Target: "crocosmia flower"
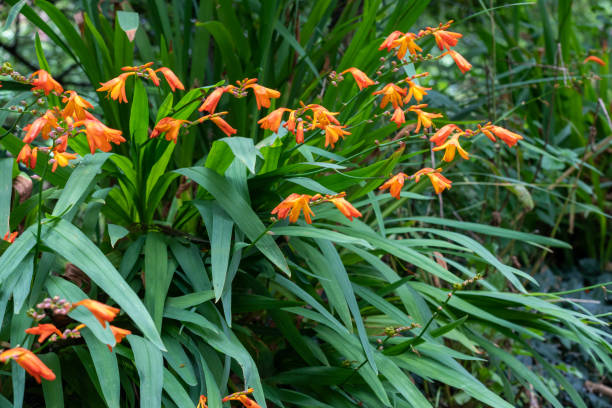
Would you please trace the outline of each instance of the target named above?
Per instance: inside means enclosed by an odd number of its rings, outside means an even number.
[[[58,126],[57,120],[52,110],[47,110],[43,115],[35,120],[30,124],[24,127],[23,130],[27,132],[23,139],[23,143],[30,143],[41,133],[42,138],[46,140],[49,134],[54,128]]]
[[[416,55],[418,51],[422,51],[421,47],[418,46],[414,40],[417,36],[413,33],[407,33],[394,40],[392,44],[392,48],[399,47],[397,54],[397,58],[403,59],[407,51],[409,51],[411,55]]]
[[[436,43],[439,49],[442,50],[445,48],[448,50],[457,45],[458,39],[462,38],[462,34],[454,32],[443,30],[437,30],[433,32]]]
[[[399,106],[403,106],[403,97],[405,97],[407,93],[407,90],[396,85],[392,83],[389,83],[382,89],[373,93],[373,95],[383,95],[381,101],[380,108],[384,109],[386,105],[390,102],[395,110]]]
[[[75,91],[70,90],[66,92],[70,96],[64,96],[61,102],[66,103],[65,107],[62,111],[62,116],[66,118],[70,117],[76,120],[82,120],[86,119],[86,109],[93,109],[93,106],[87,101],[79,96]]]
[[[174,73],[173,71],[166,67],[162,67],[154,71],[157,72],[161,72],[165,78],[173,93],[176,89],[182,90],[186,89],[182,83]]]
[[[41,383],[41,377],[49,381],[55,380],[56,376],[35,354],[24,348],[19,347],[11,349],[5,351],[0,354],[0,362],[4,363],[12,359],[23,368],[31,375],[32,375],[39,384]]]
[[[290,112],[292,109],[284,108],[278,108],[270,113],[266,116],[257,122],[263,129],[268,129],[275,133],[277,133],[281,123],[284,112]]]
[[[481,128],[482,131],[491,141],[495,142],[496,140],[495,136],[499,137],[500,139],[510,147],[514,146],[518,141],[524,138],[518,134],[501,127],[493,125],[487,125]]]
[[[399,108],[396,108],[390,120],[396,124],[398,128],[406,121],[405,118],[404,110],[402,108],[398,107]]]
[[[152,132],[150,137],[153,138],[165,133],[165,137],[168,141],[172,140],[176,145],[179,131],[184,124],[190,121],[186,120],[175,119],[171,117],[165,117],[158,122]]]
[[[22,148],[20,152],[17,157],[17,161],[22,163],[31,169],[33,169],[36,167],[38,147],[31,148],[30,144],[25,144]]]
[[[447,124],[435,132],[435,133],[429,140],[438,146],[442,145],[447,139],[453,131],[462,131],[459,127],[453,124]]]
[[[464,74],[472,68],[472,65],[459,53],[453,50],[450,50],[446,52],[452,57],[460,71]]]
[[[111,325],[110,324],[110,328],[117,344],[121,343],[122,340],[128,335],[132,334],[131,330],[124,329]],[[111,352],[113,348],[109,345],[108,344],[107,346]]]
[[[455,151],[459,152],[460,156],[469,161],[469,154],[460,146],[459,142],[459,138],[463,133],[455,133],[449,140],[439,146],[432,149],[434,151],[446,150],[444,156],[442,160],[447,162],[451,162],[455,156]]]
[[[235,400],[241,402],[244,407],[249,408],[261,408],[259,404],[247,397],[247,394],[254,392],[252,388],[247,389],[249,390],[234,393],[227,396],[222,399],[222,402],[227,402]]]
[[[375,85],[375,81],[371,79],[363,72],[357,68],[351,67],[342,72],[341,74],[344,74],[348,72],[351,73],[357,84],[360,90],[362,90],[368,86]]]
[[[427,104],[423,104],[419,105],[414,105],[409,108],[409,110],[417,114],[417,125],[414,133],[418,133],[421,128],[428,129],[432,127],[433,123],[431,119],[438,118],[442,117],[444,115],[437,113],[432,113],[421,110],[422,107],[427,107]]]
[[[333,149],[335,146],[335,144],[341,136],[344,140],[344,135],[350,135],[351,133],[344,130],[346,126],[330,125],[325,126],[325,147],[329,146],[330,144]]]
[[[426,88],[413,82],[412,80],[408,80],[407,82],[409,86],[408,93],[404,101],[406,103],[408,103],[412,97],[419,103],[422,101],[424,96],[427,95],[427,91],[433,88]]]
[[[352,204],[342,197],[333,197],[328,200],[335,205],[341,213],[347,217],[348,219],[352,221],[354,217],[361,217],[362,215]]]
[[[226,92],[226,87],[218,87],[211,93],[207,96],[203,103],[198,109],[199,112],[206,111],[210,113],[214,113],[222,95]]]
[[[55,172],[58,166],[62,167],[66,167],[69,163],[69,161],[77,158],[76,154],[69,153],[55,149],[52,153],[53,157],[53,161],[52,172]]]
[[[598,64],[602,66],[604,66],[606,65],[604,61],[600,58],[596,56],[592,55],[584,59],[583,64],[585,64],[588,62],[593,62]]]
[[[58,94],[63,93],[63,87],[46,71],[41,69],[31,74],[32,82],[31,82],[33,86],[32,91],[39,90],[43,90],[46,96],[52,91],[54,91]]]
[[[106,126],[95,118],[77,122],[73,125],[76,127],[81,126],[85,126],[85,129],[80,131],[86,134],[90,149],[91,154],[94,154],[95,150],[98,148],[106,153],[112,149],[110,143],[120,144],[120,143],[125,141],[120,130],[113,129]]]
[[[120,309],[110,306],[92,299],[84,299],[80,301],[72,304],[73,307],[82,306],[86,307],[96,317],[103,327],[106,327],[106,322],[112,322],[116,316],[120,311]]]
[[[404,34],[400,31],[394,31],[387,37],[379,47],[379,50],[387,49],[387,51],[389,51],[393,48],[394,48],[392,44],[398,38]]]
[[[224,119],[219,116],[213,116],[209,118],[216,126],[217,126],[229,137],[233,136],[232,135],[237,133],[237,130],[230,126]]]
[[[305,220],[310,225],[312,222],[311,218],[314,214],[310,208],[309,203],[312,196],[305,194],[299,195],[301,194],[292,193],[277,206],[272,210],[271,214],[276,214],[280,220],[289,216],[289,221],[293,223],[297,222],[300,214],[303,210]]]
[[[103,86],[97,89],[98,92],[107,91],[107,96],[114,100],[118,100],[119,103],[125,102],[126,104],[128,101],[126,96],[125,87],[125,82],[129,76],[134,75],[134,72],[127,72],[120,75],[104,83],[99,83]]]
[[[400,193],[403,186],[406,178],[409,176],[402,172],[401,172],[393,176],[378,188],[382,190],[390,189],[390,195],[398,200],[400,197]]]
[[[9,243],[14,243],[15,240],[19,234],[18,231],[16,231],[12,233],[10,232],[8,232],[4,235],[3,240]]]
[[[428,176],[435,190],[436,194],[440,194],[444,189],[450,189],[452,182],[441,174],[442,169],[440,168],[434,170],[433,168],[423,168],[410,177],[415,179],[418,184],[421,176],[426,175]]]
[[[252,89],[255,95],[258,109],[259,111],[262,107],[267,108],[271,107],[270,106],[270,98],[274,99],[278,98],[282,95],[279,91],[262,86],[254,82],[244,86],[244,89]]]
[[[26,333],[39,336],[38,343],[42,344],[47,338],[53,334],[55,334],[61,338],[62,334],[57,327],[53,324],[39,324],[39,325],[25,330]]]

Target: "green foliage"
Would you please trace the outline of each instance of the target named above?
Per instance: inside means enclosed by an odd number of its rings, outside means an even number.
[[[112,5],[84,0],[80,3],[7,0],[5,25],[46,34],[31,45],[41,67],[54,72],[70,69],[61,79],[91,100],[109,128],[121,129],[127,141],[107,153],[90,154],[83,137],[70,139],[70,148],[83,157],[75,166],[48,171],[47,155],[39,152],[38,165],[27,173],[10,158],[0,158],[0,232],[22,230],[14,244],[0,243],[0,341],[30,348],[35,339],[23,333],[33,323],[26,313],[48,295],[74,302],[88,297],[122,309],[114,324],[133,331],[121,344],[84,308],[73,309],[68,317],[85,324],[81,339],[45,343],[38,355],[58,377],[37,389],[18,365],[0,366],[0,406],[74,406],[86,399],[91,406],[194,407],[204,393],[209,407],[227,407],[222,396],[251,387],[260,406],[335,407],[522,406],[533,392],[552,406],[587,406],[561,369],[536,346],[553,337],[581,348],[596,372],[606,375],[612,367],[607,321],[560,294],[528,293],[539,285],[533,276],[550,252],[568,259],[586,255],[606,263],[612,252],[609,216],[610,159],[604,154],[610,143],[608,68],[583,64],[584,48],[606,22],[581,30],[570,10],[579,1],[542,1],[485,8],[479,1],[470,14],[448,5],[452,16],[437,16],[428,1],[207,1],[193,2],[135,1]],[[425,100],[434,108],[448,113],[448,123],[473,124],[484,116],[526,135],[516,150],[481,147],[483,138],[472,140],[473,161],[443,166],[455,179],[452,190],[439,199],[425,182],[407,184],[399,201],[375,190],[395,169],[428,167],[432,160],[420,136],[398,129],[379,113],[370,91],[359,91],[350,78],[331,86],[329,71],[357,67],[367,73],[378,71],[384,52],[377,50],[385,35],[456,18],[455,30],[465,33],[474,70],[465,79],[430,63],[436,87]],[[282,93],[270,108],[318,103],[335,112],[352,133],[331,150],[314,136],[299,146],[283,127],[276,133],[261,130],[256,121],[263,116],[252,97],[222,99],[219,109],[239,133],[226,139],[210,121],[181,133],[176,144],[162,138],[150,139],[150,131],[162,118],[195,119],[202,99],[215,87],[248,77]],[[289,194],[343,193],[364,216],[350,221],[328,203],[317,206],[313,225],[271,220],[270,211]],[[127,86],[128,104],[119,104],[91,91],[121,73],[121,67],[151,62],[171,68],[187,87],[183,92],[131,78]],[[4,117],[0,111],[0,147],[15,157],[24,145],[16,135],[32,117]],[[19,176],[34,182],[29,200],[11,186]],[[3,81],[3,88],[14,92],[6,108],[24,98],[19,82]],[[77,26],[66,16],[83,11]]]

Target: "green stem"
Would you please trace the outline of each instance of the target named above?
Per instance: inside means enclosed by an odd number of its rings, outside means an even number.
[[[42,227],[43,200],[43,187],[46,174],[49,166],[48,162],[45,161],[44,167],[41,176],[39,183],[38,190],[38,202],[37,225],[37,231],[35,251],[33,270],[32,279],[30,285],[30,289],[32,289],[38,270],[39,264],[39,257],[41,241]]]

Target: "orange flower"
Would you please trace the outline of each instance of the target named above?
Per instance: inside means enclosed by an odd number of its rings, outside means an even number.
[[[290,132],[295,132],[296,126],[296,112],[295,110],[291,110],[288,119],[283,126]]]
[[[460,146],[459,141],[459,137],[464,133],[455,133],[448,141],[441,145],[432,149],[434,151],[446,150],[444,156],[442,160],[447,162],[451,162],[455,156],[456,149],[464,159],[469,160],[469,154]]]
[[[310,129],[318,128],[323,129],[330,124],[340,125],[340,122],[334,117],[340,113],[338,112],[331,112],[324,107],[320,105],[316,104],[308,104],[305,108],[312,110],[313,114],[312,123]]]
[[[121,343],[122,339],[129,335],[133,333],[129,330],[124,329],[111,325],[110,324],[110,328],[117,344]],[[109,344],[107,346],[112,353],[112,348]]]
[[[590,61],[590,62],[594,62],[602,66],[605,66],[605,62],[600,58],[596,56],[591,55],[584,59],[583,64],[585,64]]]
[[[218,87],[209,95],[207,97],[203,103],[198,109],[199,112],[206,111],[210,113],[214,113],[222,95],[226,92],[227,87]]]
[[[125,102],[126,104],[128,101],[126,96],[125,87],[125,82],[128,77],[135,74],[132,72],[127,72],[129,73],[124,73],[104,83],[99,83],[103,86],[97,89],[98,92],[107,91],[107,96],[114,100],[118,100],[119,103]]]
[[[12,244],[15,240],[19,233],[20,232],[16,231],[12,233],[11,234],[10,231],[4,235],[3,240],[7,242]]]
[[[173,72],[173,71],[168,68],[164,67],[160,68],[154,71],[157,72],[161,72],[164,76],[170,87],[173,93],[176,89],[185,90],[184,86],[178,78]]]
[[[518,141],[524,138],[518,134],[501,127],[493,125],[487,125],[481,128],[482,132],[492,141],[495,142],[496,140],[495,136],[498,137],[510,147],[514,146]]]
[[[76,120],[83,120],[86,118],[85,109],[93,109],[93,106],[89,102],[82,98],[74,91],[68,90],[69,97],[65,96],[63,97],[62,102],[67,103],[65,107],[62,112],[62,116],[65,118],[71,117]]]
[[[312,223],[311,218],[314,214],[309,206],[309,202],[312,196],[304,194],[300,195],[301,194],[292,193],[277,206],[272,210],[271,214],[277,214],[279,219],[283,219],[289,216],[289,221],[293,223],[297,222],[301,211],[303,210],[305,219],[308,224]]]
[[[361,217],[362,215],[353,205],[342,197],[329,198],[329,201],[333,203],[343,215],[345,215],[348,219],[352,221],[354,217]]]
[[[73,160],[77,158],[76,154],[68,153],[57,149],[52,152],[54,162],[53,160],[52,173],[56,170],[58,165],[62,167],[66,167],[69,163],[69,160]]]
[[[398,107],[399,108],[396,108],[390,120],[393,122],[395,122],[398,128],[404,123],[405,123],[405,117],[404,112],[402,108]]]
[[[398,106],[403,106],[402,97],[406,96],[407,90],[396,85],[392,83],[388,83],[390,84],[385,85],[383,89],[372,93],[375,95],[383,94],[380,106],[381,109],[384,109],[387,104],[391,102],[394,109],[397,109]]]
[[[266,116],[258,121],[262,129],[268,129],[276,133],[277,133],[281,123],[284,112],[291,111],[291,109],[285,108],[278,108],[270,113]]]
[[[456,130],[461,132],[460,128],[453,124],[447,124],[438,130],[429,140],[438,146],[444,143],[451,133]]]
[[[296,138],[296,142],[297,144],[304,143],[304,121],[300,119],[299,119],[297,127]]]
[[[209,118],[213,123],[219,127],[228,137],[231,137],[232,135],[237,133],[237,130],[233,128],[222,118],[218,116],[213,116]]]
[[[405,179],[409,177],[405,173],[401,172],[392,177],[379,187],[379,190],[383,190],[390,189],[390,193],[393,198],[400,199],[400,192],[404,184]]]
[[[42,344],[50,335],[55,333],[60,337],[62,337],[62,333],[58,330],[56,326],[52,324],[39,324],[38,326],[26,329],[25,332],[29,334],[39,335],[38,343]]]
[[[155,63],[152,62],[148,62],[148,63],[138,66],[126,66],[121,68],[122,71],[129,71],[133,72],[140,71],[144,70],[150,67]]]
[[[419,108],[427,107],[427,104],[423,104],[419,105],[414,105],[409,108],[409,110],[417,114],[417,125],[414,133],[418,133],[421,128],[428,129],[432,127],[433,123],[431,119],[436,118],[442,117],[444,115],[437,113],[431,113],[423,111]]]
[[[36,168],[37,154],[38,148],[36,147],[32,149],[29,144],[25,144],[22,148],[17,158],[17,162],[21,162],[28,167],[32,169]]]
[[[32,92],[39,89],[44,91],[45,95],[49,95],[50,91],[54,91],[59,94],[63,93],[63,87],[46,71],[41,69],[31,74],[33,89],[32,87]]]
[[[325,126],[325,148],[330,144],[333,149],[336,143],[341,136],[344,140],[344,135],[350,135],[351,133],[342,129],[347,126],[330,125]]]
[[[44,115],[38,118],[28,125],[23,128],[27,133],[23,139],[24,143],[31,143],[40,133],[44,140],[48,139],[49,132],[51,132],[54,128],[58,126],[57,120],[53,113],[51,110],[47,110]]]
[[[403,59],[407,51],[409,51],[411,55],[416,55],[418,51],[423,51],[414,41],[417,36],[413,33],[406,33],[397,39],[391,44],[392,48],[400,47],[397,52],[397,56],[399,59]]]
[[[456,46],[459,38],[462,38],[462,34],[443,30],[437,30],[433,32],[437,46],[442,51],[445,47],[448,51],[452,47]]]
[[[261,85],[254,83],[255,79],[252,84],[251,82],[243,88],[246,89],[252,89],[255,95],[258,109],[259,111],[262,107],[267,108],[271,107],[270,106],[270,98],[279,98],[281,94],[279,91],[261,86]]]
[[[96,317],[103,327],[107,327],[106,326],[105,322],[109,322],[113,321],[115,317],[120,311],[120,309],[112,307],[98,301],[90,299],[84,299],[80,301],[72,304],[73,308],[79,306],[83,306],[90,310],[92,314]]]
[[[410,80],[408,80],[409,90],[408,88],[408,93],[404,101],[407,104],[413,96],[417,103],[420,103],[425,95],[427,95],[427,91],[433,88],[426,88],[417,84]]]
[[[450,50],[446,52],[451,56],[462,73],[463,74],[464,74],[472,68],[472,65],[459,53],[453,50]]]
[[[154,138],[161,134],[165,133],[165,137],[168,141],[172,140],[176,145],[179,131],[184,124],[190,121],[186,120],[175,119],[171,117],[165,117],[158,122],[152,132],[149,138]]]
[[[160,83],[160,82],[159,78],[154,70],[150,68],[145,68],[145,70],[149,75],[149,77],[154,84],[154,85],[159,87]]]
[[[244,407],[249,408],[261,408],[260,405],[255,402],[245,395],[252,393],[254,389],[250,388],[247,390],[234,393],[227,396],[222,399],[222,402],[228,402],[233,400],[240,401]]]
[[[113,129],[106,126],[92,116],[93,119],[88,119],[74,123],[75,127],[83,125],[86,129],[81,131],[86,133],[86,134],[90,149],[91,154],[93,154],[97,148],[105,152],[111,151],[110,141],[116,144],[127,141],[122,136],[122,132],[119,130]]]
[[[12,359],[34,377],[39,384],[41,383],[41,377],[52,382],[56,378],[55,374],[33,353],[29,350],[19,347],[7,350],[0,354],[0,362],[4,364],[7,360]]]
[[[341,74],[345,74],[346,72],[350,72],[355,80],[360,90],[369,87],[367,86],[375,85],[375,81],[371,79],[363,72],[357,68],[351,67],[342,72]]]
[[[400,31],[394,31],[387,37],[379,47],[379,50],[387,49],[387,51],[389,51],[393,48],[394,48],[392,44],[397,38],[403,35],[404,34]]]
[[[450,189],[452,182],[441,174],[442,169],[440,168],[435,170],[431,168],[423,168],[410,177],[416,179],[414,180],[418,183],[422,175],[427,175],[429,178],[435,190],[436,194],[440,194],[444,189]]]
[[[206,405],[207,399],[207,397],[203,395],[201,395],[199,399],[199,402],[196,408],[208,408],[207,403]]]

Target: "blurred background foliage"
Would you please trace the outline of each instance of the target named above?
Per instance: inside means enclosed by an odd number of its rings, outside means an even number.
[[[431,328],[443,328],[469,314],[468,323],[451,327],[442,340],[426,335],[418,357],[408,352],[392,359],[434,407],[497,405],[479,384],[516,406],[609,406],[611,396],[593,389],[593,384],[609,387],[610,348],[599,339],[611,336],[606,326],[583,324],[597,318],[608,322],[611,310],[604,284],[612,282],[612,210],[610,43],[612,36],[612,2],[583,0],[493,1],[280,0],[208,1],[24,1],[20,13],[1,33],[0,61],[9,61],[24,74],[39,69],[34,44],[37,35],[56,79],[95,102],[108,125],[129,132],[132,107],[119,106],[92,91],[99,83],[118,75],[121,67],[155,61],[174,70],[189,89],[256,76],[261,84],[283,92],[275,107],[317,102],[340,114],[341,123],[360,123],[374,117],[375,107],[363,93],[347,105],[356,90],[350,80],[331,87],[326,74],[355,66],[372,75],[381,63],[377,45],[393,30],[412,31],[454,19],[453,30],[464,34],[460,50],[474,67],[465,77],[446,59],[416,69],[432,74],[425,83],[433,89],[424,101],[458,125],[478,124],[485,118],[526,136],[513,151],[497,145],[471,143],[472,160],[444,169],[454,186],[438,204],[421,184],[410,187],[407,195],[397,202],[382,198],[365,216],[365,226],[337,225],[344,222],[320,209],[317,214],[331,223],[318,225],[358,238],[379,232],[385,239],[369,253],[346,242],[339,254],[350,278],[369,336],[379,336],[384,327],[415,321],[423,325],[444,299],[449,285],[421,269],[417,272],[385,244],[405,241],[433,260],[440,251],[453,270],[468,277],[482,272],[486,278],[482,286],[456,294],[463,303],[451,303]],[[294,275],[288,283],[261,254],[249,253],[249,260],[231,284],[232,330],[218,320],[213,323],[234,336],[252,355],[267,397],[275,405],[312,407],[373,406],[419,406],[407,383],[384,372],[379,386],[373,371],[351,376],[364,358],[358,337],[313,324],[327,307],[351,331],[357,318],[347,304],[320,295],[324,265],[336,259],[323,238],[294,237],[282,247]],[[295,178],[308,176],[332,191],[349,190],[349,199],[369,205],[375,202],[367,177],[386,177],[377,169],[355,174],[361,185],[326,169],[296,165],[309,156],[354,168],[382,163],[393,166],[390,156],[397,145],[384,142],[406,136],[381,119],[358,127],[350,138],[330,153],[312,149],[302,157],[256,125],[260,115],[253,99],[226,99],[220,104],[240,136],[252,138],[266,157],[255,174],[239,181],[236,189],[249,189],[246,198],[262,220],[290,192],[309,192],[312,187]],[[123,268],[130,250],[135,259],[124,277],[136,282],[135,272],[149,261],[142,244],[152,234],[132,229],[135,224],[163,222],[175,229],[209,239],[193,206],[183,205],[192,199],[211,199],[184,188],[184,179],[169,180],[161,206],[133,205],[134,211],[121,211],[119,197],[110,193],[102,210],[91,197],[77,222],[117,268]],[[223,351],[193,335],[182,342],[194,365],[186,375],[170,362],[177,384],[193,397],[205,390],[210,395],[209,371],[223,391],[228,383],[240,384],[241,369],[222,357]],[[178,141],[168,169],[184,168],[213,162],[219,174],[235,171],[230,150],[222,147],[213,127],[200,126]],[[97,381],[70,382],[71,362],[84,358],[79,352],[62,354],[67,402],[89,387],[95,407],[105,402]],[[520,295],[494,263],[483,262],[481,247],[501,261],[536,278],[540,287],[520,278],[533,296]],[[430,162],[419,137],[409,137],[400,163],[415,170]],[[122,391],[127,407],[139,400],[135,391],[123,383],[138,382],[134,367],[127,367],[131,351],[126,348],[121,357]],[[116,17],[118,11],[135,11],[139,17],[134,43],[130,42]],[[125,225],[132,234],[112,249],[105,224]],[[23,98],[23,88],[3,81],[2,103],[8,106]],[[97,179],[103,199],[122,171],[105,166],[106,177]],[[149,88],[151,127],[165,94]],[[184,296],[197,290],[185,281],[169,289],[172,296]],[[513,230],[558,239],[572,246],[551,248],[553,240],[538,241],[533,235],[512,235]],[[403,279],[391,283],[373,271],[390,267]],[[161,154],[159,142],[141,171],[147,175]],[[169,256],[187,273],[175,244],[168,242]],[[0,20],[7,22],[14,0],[0,4]],[[293,314],[310,317],[310,323],[295,331]],[[175,336],[183,326],[164,323],[166,339]],[[16,118],[0,111],[0,124],[8,129]],[[208,300],[198,312],[208,317],[217,306]],[[605,60],[606,66],[582,62],[590,54]],[[125,144],[113,150],[130,158],[134,152]],[[163,404],[182,406],[166,391]],[[21,218],[32,223],[35,205]],[[245,238],[237,227],[233,245]],[[204,253],[203,261],[209,271],[211,259]],[[34,406],[41,396],[28,396]],[[381,148],[367,150],[380,140]]]

